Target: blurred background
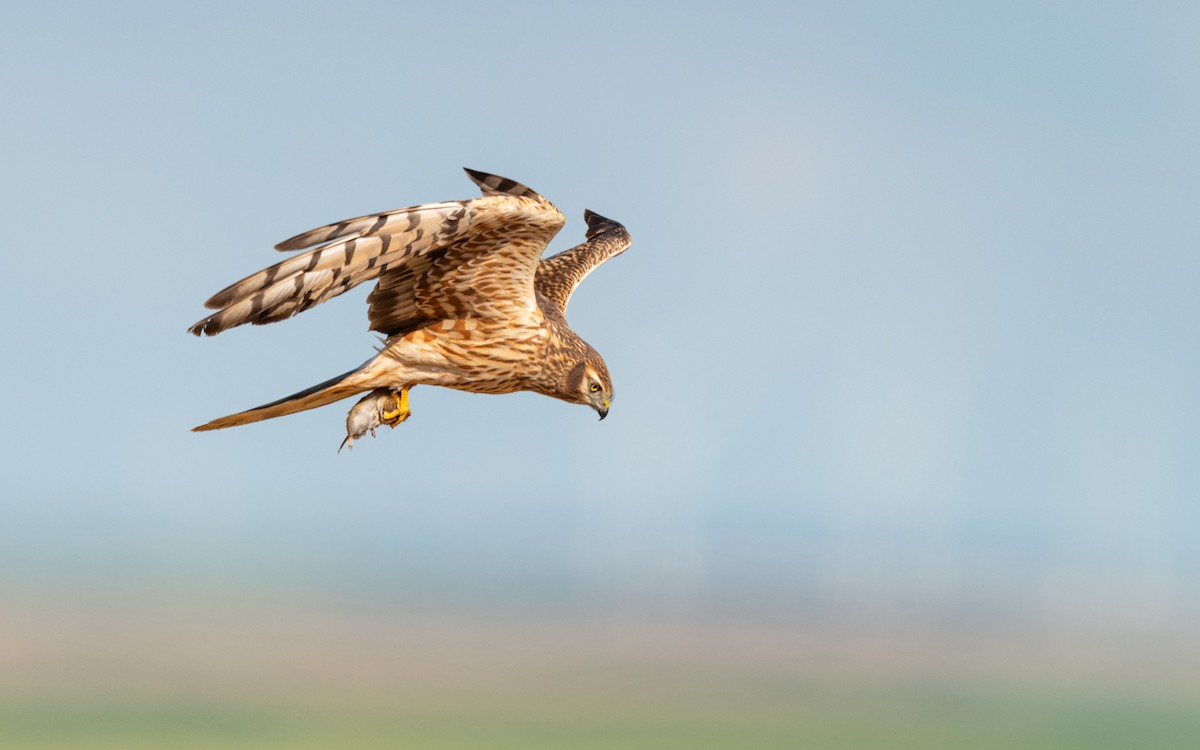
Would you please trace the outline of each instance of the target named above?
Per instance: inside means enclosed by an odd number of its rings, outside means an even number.
[[[1200,277],[1200,11],[1186,3],[645,4],[95,3],[7,3],[0,11],[0,207],[6,227],[0,498],[0,748],[524,747],[1192,748],[1200,734],[1200,420],[1197,281]],[[185,333],[213,291],[278,259],[273,243],[327,221],[424,202],[473,197],[463,165],[512,177],[544,193],[569,217],[552,251],[581,241],[585,207],[626,223],[635,246],[591,276],[571,302],[571,324],[605,356],[618,392],[610,418],[531,394],[491,397],[416,388],[411,421],[338,455],[348,403],[235,430],[192,435],[190,426],[294,392],[361,363],[373,347],[361,289],[287,322],[201,340]]]

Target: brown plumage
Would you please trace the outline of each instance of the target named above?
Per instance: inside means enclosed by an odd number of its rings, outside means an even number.
[[[590,405],[604,418],[612,398],[612,384],[602,357],[568,327],[564,313],[572,292],[595,267],[627,249],[631,241],[623,225],[586,210],[587,242],[545,259],[540,256],[564,223],[564,217],[549,201],[526,186],[498,176],[467,170],[468,175],[483,190],[482,198],[422,205],[338,222],[300,234],[275,246],[280,251],[305,251],[226,287],[205,303],[216,311],[190,328],[191,333],[208,336],[247,323],[259,325],[283,320],[374,278],[378,282],[368,297],[370,327],[387,337],[376,356],[357,369],[273,403],[211,421],[194,429],[203,431],[250,423],[321,406],[366,391],[377,391],[369,408],[353,408],[347,426],[350,441],[381,424],[394,425],[408,416],[406,400],[402,416],[387,416],[388,391],[399,393],[421,383],[480,393],[507,393],[526,389],[570,402]]]

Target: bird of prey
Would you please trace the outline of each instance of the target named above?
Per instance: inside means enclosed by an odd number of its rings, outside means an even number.
[[[272,403],[210,421],[193,431],[224,429],[311,409],[369,391],[348,413],[346,444],[381,425],[395,426],[409,417],[408,390],[417,385],[437,385],[471,392],[497,394],[527,390],[594,408],[603,420],[614,396],[611,379],[603,358],[568,326],[564,312],[574,290],[593,269],[630,246],[630,237],[623,225],[587,210],[584,215],[588,226],[584,243],[545,259],[541,254],[566,221],[557,208],[541,195],[516,181],[468,169],[467,174],[482,190],[483,198],[426,204],[341,221],[302,233],[275,246],[278,251],[306,251],[242,279],[211,297],[204,305],[216,311],[188,329],[195,335],[213,335],[246,323],[258,325],[284,320],[369,280],[378,280],[367,300],[370,328],[385,337],[375,356],[356,369]]]

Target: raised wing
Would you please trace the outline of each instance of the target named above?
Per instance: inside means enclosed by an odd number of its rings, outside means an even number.
[[[410,307],[419,316],[421,311],[405,303],[415,290],[416,282],[444,263],[485,263],[488,269],[505,277],[525,277],[526,297],[533,300],[532,282],[538,257],[565,221],[559,211],[537,193],[511,180],[468,170],[469,176],[480,185],[485,197],[470,200],[428,204],[346,220],[306,232],[276,245],[279,250],[287,251],[315,247],[236,282],[212,297],[204,304],[219,311],[191,326],[191,333],[212,335],[245,323],[259,325],[283,320],[369,280],[380,278],[380,285],[372,295],[371,328],[385,332],[402,322]],[[517,244],[499,256],[497,251],[509,245],[504,238],[515,240]]]
[[[562,226],[564,219],[559,212],[547,203],[522,206],[521,215],[441,246],[418,259],[380,275],[378,284],[368,298],[371,329],[389,336],[401,334],[433,322],[477,318],[515,319],[538,312],[533,280],[540,258],[550,240]],[[501,207],[513,201],[529,201],[533,199],[492,196],[480,201],[501,201]]]
[[[589,227],[586,236],[588,241],[541,261],[536,271],[535,286],[536,292],[550,302],[560,315],[564,315],[570,297],[576,288],[590,272],[607,260],[621,253],[631,245],[631,238],[623,225],[593,212],[585,210],[585,219]]]

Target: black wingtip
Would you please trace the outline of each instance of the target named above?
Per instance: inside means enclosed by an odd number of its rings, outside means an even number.
[[[509,195],[523,197],[542,198],[537,192],[522,184],[508,178],[464,167],[465,171],[470,179],[481,189],[484,195]]]
[[[591,239],[603,233],[614,230],[626,231],[624,226],[615,221],[585,208],[584,217],[588,227],[586,238]]]

